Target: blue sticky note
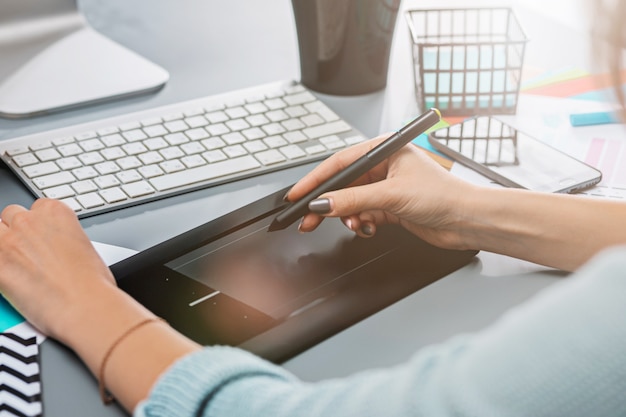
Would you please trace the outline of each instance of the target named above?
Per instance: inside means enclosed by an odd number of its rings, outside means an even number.
[[[594,112],[590,113],[586,113],[570,114],[570,122],[572,126],[584,126],[604,124],[614,123],[618,123],[619,119],[614,112]]]

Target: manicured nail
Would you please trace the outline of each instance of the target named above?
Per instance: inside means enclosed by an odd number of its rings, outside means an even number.
[[[285,194],[282,199],[284,202],[288,202],[288,200],[289,202],[288,197],[290,190],[288,190]]]
[[[319,198],[309,202],[308,207],[311,212],[318,214],[325,214],[331,211],[331,204],[330,199],[326,198]]]
[[[371,225],[369,224],[363,224],[360,230],[364,235],[368,236],[372,236],[373,234],[373,229]]]

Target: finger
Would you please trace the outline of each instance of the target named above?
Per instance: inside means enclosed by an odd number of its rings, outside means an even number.
[[[287,193],[287,197],[289,201],[296,201],[332,176],[344,169],[353,162],[365,154],[389,136],[387,135],[381,135],[376,138],[363,142],[342,150],[336,153],[322,162],[295,184]]]
[[[346,188],[323,194],[320,198],[312,201],[309,205],[309,209],[315,213],[327,217],[338,217],[354,215],[370,210],[386,210],[393,207],[394,199],[392,192],[389,190],[394,188],[389,182],[378,182],[376,183]]]
[[[0,215],[3,223],[10,227],[16,215],[29,211],[27,209],[19,205],[9,205],[4,209]]]
[[[366,222],[361,222],[361,223],[360,227],[356,230],[357,235],[364,238],[369,238],[373,237],[376,233],[376,223],[368,221],[364,221]]]
[[[298,229],[301,232],[310,232],[316,229],[321,223],[324,219],[323,217],[313,213],[307,213],[301,220]]]

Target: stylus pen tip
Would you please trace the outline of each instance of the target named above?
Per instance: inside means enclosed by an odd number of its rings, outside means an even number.
[[[284,229],[287,225],[282,224],[276,220],[275,218],[269,226],[267,230],[269,232],[280,230]]]

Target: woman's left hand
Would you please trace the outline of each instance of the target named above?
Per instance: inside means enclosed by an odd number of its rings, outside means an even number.
[[[112,275],[95,250],[84,232],[73,211],[64,204],[54,200],[40,199],[35,202],[30,211],[18,205],[7,206],[0,215],[0,290],[6,299],[16,307],[33,325],[46,334],[61,339],[74,317],[80,317],[85,311],[93,294],[103,285],[116,285]]]

